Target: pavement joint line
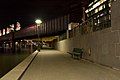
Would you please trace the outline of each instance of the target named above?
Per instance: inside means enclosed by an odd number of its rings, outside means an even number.
[[[38,51],[35,55],[26,68],[17,80],[21,80],[21,79],[29,67],[32,63],[34,59],[35,59],[39,52]]]

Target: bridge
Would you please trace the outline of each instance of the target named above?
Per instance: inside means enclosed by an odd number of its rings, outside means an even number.
[[[26,48],[33,49],[31,55],[24,60],[17,66],[7,74],[0,79],[5,80],[12,78],[14,78],[14,80],[25,80],[33,78],[37,80],[41,79],[42,80],[74,80],[81,80],[79,79],[86,80],[119,80],[120,78],[120,64],[120,48],[120,27],[119,22],[120,18],[118,13],[120,13],[119,9],[120,7],[120,1],[118,0],[96,0],[90,3],[85,11],[85,9],[83,6],[82,10],[83,10],[82,20],[77,22],[78,18],[76,22],[72,22],[70,14],[55,18],[44,22],[38,26],[35,24],[30,25],[25,28],[24,28],[19,31],[12,31],[11,33],[4,35],[0,37],[0,44],[2,45],[1,50],[6,48],[7,47],[11,49],[12,47],[13,51],[20,51],[20,49]],[[73,52],[74,48],[82,48],[83,50],[82,58],[79,60],[74,59],[67,53],[69,52]],[[39,45],[39,42],[42,42],[44,46],[42,47],[44,48],[39,51],[34,45]],[[14,74],[17,73],[19,74]]]

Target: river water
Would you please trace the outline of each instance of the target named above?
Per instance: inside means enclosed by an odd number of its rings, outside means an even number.
[[[0,52],[0,78],[3,76],[12,69],[16,66],[27,57],[33,52],[29,49],[24,49],[22,50],[18,52],[18,51],[14,53],[11,53],[8,51],[4,53],[2,52]]]

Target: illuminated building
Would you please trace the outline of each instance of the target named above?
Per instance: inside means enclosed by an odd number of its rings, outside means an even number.
[[[109,0],[94,0],[94,1],[90,3],[87,10],[85,11],[87,15],[87,18],[89,22],[91,27],[93,27],[93,31],[95,31],[110,27],[111,27],[111,1]]]

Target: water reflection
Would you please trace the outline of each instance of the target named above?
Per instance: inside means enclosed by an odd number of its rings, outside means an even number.
[[[17,49],[15,53],[12,53],[11,49],[9,48],[4,48],[4,50],[1,46],[0,48],[0,78],[4,75],[9,71],[12,69],[22,61],[33,52],[31,47],[22,48],[19,50]]]

